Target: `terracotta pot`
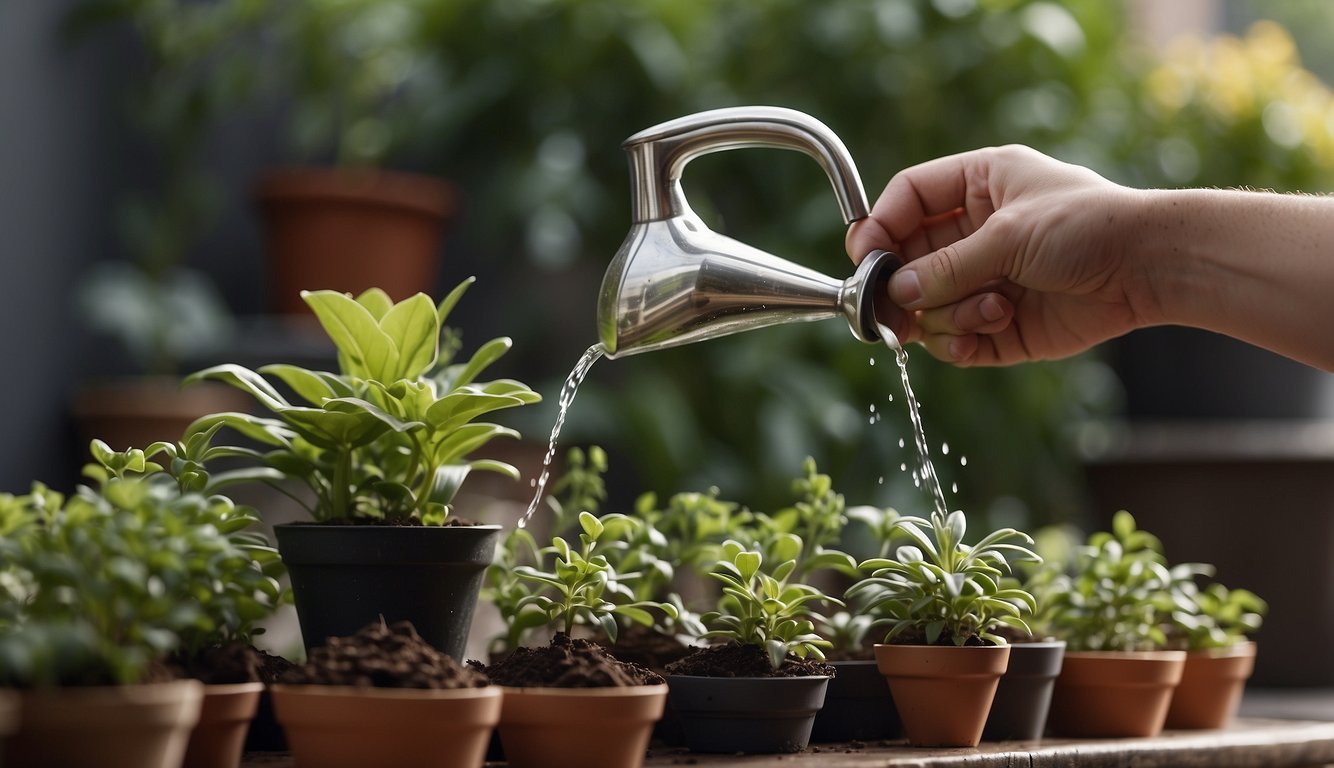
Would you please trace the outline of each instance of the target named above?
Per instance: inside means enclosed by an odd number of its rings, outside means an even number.
[[[264,685],[260,682],[222,685],[206,685],[199,720],[191,734],[184,762],[185,768],[236,768],[240,763],[249,726],[257,710]]]
[[[168,376],[146,376],[109,379],[89,382],[79,387],[70,408],[81,440],[81,457],[91,439],[102,439],[117,451],[133,448],[145,448],[157,441],[178,441],[188,426],[200,416],[229,411],[248,411],[253,405],[253,400],[246,394],[232,387],[214,382],[203,382],[183,388],[179,378]]]
[[[483,765],[488,739],[500,716],[503,693],[499,687],[438,690],[275,685],[272,690],[277,718],[284,728],[295,765],[325,768],[454,768]]]
[[[1237,712],[1246,681],[1253,671],[1256,657],[1256,643],[1244,642],[1227,648],[1188,652],[1180,681],[1173,694],[1165,725],[1169,729],[1221,729],[1230,724]]]
[[[442,180],[417,174],[371,170],[296,168],[273,171],[262,177],[256,187],[256,200],[264,222],[271,269],[271,296],[277,313],[304,314],[309,311],[299,295],[300,290],[329,289],[356,294],[374,286],[382,288],[397,302],[418,292],[435,293],[444,224],[455,210],[455,190]]]
[[[324,644],[327,638],[348,636],[382,617],[387,623],[410,620],[426,642],[455,659],[463,658],[484,570],[491,563],[501,530],[497,525],[461,526],[398,526],[281,524],[274,527],[280,555],[288,571],[302,635],[307,651]]]
[[[583,768],[637,768],[644,760],[653,725],[662,717],[668,693],[666,685],[584,688],[506,688],[499,729],[505,757],[510,768],[548,768],[552,766],[579,766]]]
[[[692,752],[715,753],[789,753],[801,751],[808,745],[815,716],[822,706],[830,678],[825,676],[749,678],[731,678],[672,675],[668,677],[670,707],[681,721],[687,746]]]
[[[4,765],[30,768],[178,768],[184,756],[191,731],[199,716],[204,686],[196,680],[182,680],[169,683],[28,691],[21,693],[19,730],[5,743]]]
[[[1067,652],[1054,690],[1049,724],[1053,734],[1072,737],[1150,737],[1161,733],[1175,687],[1181,678],[1186,655],[1183,651],[1107,652]]]
[[[1065,648],[1065,641],[1013,642],[1007,669],[999,682],[983,733],[984,740],[1035,740],[1041,738],[1045,728],[1055,681],[1061,669]]]
[[[874,648],[879,670],[887,679],[909,743],[915,746],[976,746],[980,741],[999,679],[1007,669],[1011,646],[941,646],[877,644]]]
[[[886,678],[880,674],[875,661],[871,660],[830,662],[837,672],[829,682],[823,706],[816,714],[810,740],[815,743],[896,739],[902,735],[902,723],[891,696]]]

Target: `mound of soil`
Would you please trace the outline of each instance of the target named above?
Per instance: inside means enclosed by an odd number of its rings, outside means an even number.
[[[835,676],[835,668],[825,663],[812,659],[802,659],[790,654],[778,670],[771,669],[767,653],[762,648],[752,645],[742,645],[733,642],[723,645],[716,645],[699,648],[686,657],[667,666],[668,674],[714,677],[772,677]]]
[[[520,647],[504,658],[484,668],[486,674],[494,684],[513,687],[541,687],[576,688],[653,685],[665,683],[662,677],[638,664],[619,661],[598,644],[558,633],[547,646],[535,648]],[[469,661],[469,667],[483,668],[479,662]]]
[[[487,676],[476,670],[467,668],[422,640],[411,623],[405,620],[388,626],[382,621],[367,626],[352,636],[330,639],[327,644],[312,651],[306,664],[290,671],[281,678],[284,683],[390,688],[448,689],[488,686]]]
[[[695,649],[681,643],[675,638],[638,624],[633,624],[621,631],[615,643],[605,646],[610,654],[621,661],[638,664],[659,674],[663,674],[667,665],[690,654]]]
[[[249,645],[230,644],[210,647],[190,657],[179,657],[174,661],[183,676],[199,680],[206,684],[231,684],[255,682],[270,684],[277,682],[296,665],[284,658],[272,655]]]

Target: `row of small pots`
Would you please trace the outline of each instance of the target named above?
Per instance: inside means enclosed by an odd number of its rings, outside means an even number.
[[[1152,737],[1165,729],[1213,729],[1225,727],[1236,714],[1245,682],[1254,666],[1255,643],[1245,643],[1225,649],[1187,653],[1183,651],[1133,652],[1065,652],[1062,642],[957,649],[926,646],[876,646],[877,668],[887,679],[910,743],[920,746],[975,746],[982,740],[1035,740],[1048,728],[1056,735],[1072,737]]]
[[[106,768],[235,768],[241,759],[247,729],[256,711],[263,684],[205,685],[191,679],[143,685],[53,689],[0,695],[0,737],[4,742],[4,764],[36,768],[92,766]]]

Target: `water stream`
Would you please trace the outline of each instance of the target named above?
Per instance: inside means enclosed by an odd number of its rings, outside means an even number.
[[[881,324],[876,324],[888,348],[894,353],[899,369],[913,429],[915,442],[919,458],[918,478],[932,495],[936,511],[942,518],[948,516],[948,506],[931,459],[920,411],[920,405],[911,386],[907,366],[908,358],[906,350],[900,345],[893,331]]]
[[[524,528],[540,503],[550,478],[551,466],[556,453],[559,437],[566,419],[569,408],[573,401],[580,385],[595,362],[605,354],[605,348],[599,343],[588,348],[573,368],[563,385],[558,398],[558,413],[551,432],[547,451],[545,455],[541,472],[535,483],[535,491],[525,514],[517,523],[519,528]]]

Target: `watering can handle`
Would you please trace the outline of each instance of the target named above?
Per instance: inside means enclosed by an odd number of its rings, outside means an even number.
[[[745,147],[771,147],[798,150],[814,158],[824,169],[834,188],[845,222],[849,223],[868,216],[869,209],[862,184],[851,156],[841,140],[823,123],[801,112],[779,107],[749,106],[718,109],[685,116],[645,129],[628,138],[623,145],[630,157],[632,186],[633,219],[635,223],[663,220],[684,214],[689,210],[680,187],[680,178],[685,165],[694,158],[707,153]]]

